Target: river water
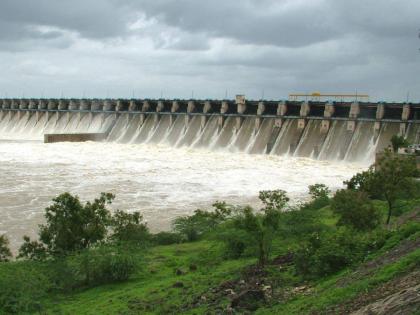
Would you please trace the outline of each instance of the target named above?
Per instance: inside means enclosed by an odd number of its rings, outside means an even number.
[[[140,211],[153,231],[168,229],[173,219],[179,215],[190,214],[197,208],[208,209],[212,203],[219,200],[237,204],[248,204],[259,206],[257,197],[259,190],[276,189],[284,189],[293,200],[307,199],[307,186],[316,183],[323,183],[334,189],[342,187],[342,182],[368,166],[344,162],[316,161],[308,158],[286,157],[271,155],[258,155],[186,148],[175,148],[161,145],[104,143],[65,143],[45,144],[39,141],[3,141],[0,144],[0,234],[6,234],[11,241],[11,247],[15,250],[20,243],[23,235],[36,236],[37,224],[42,223],[44,210],[54,196],[64,192],[76,194],[83,200],[91,200],[101,192],[110,192],[117,195],[112,208],[130,211]]]

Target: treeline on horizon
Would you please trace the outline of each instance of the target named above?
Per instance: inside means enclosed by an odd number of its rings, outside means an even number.
[[[419,222],[412,222],[399,229],[392,229],[392,219],[409,210],[414,201],[420,197],[420,184],[416,179],[418,171],[413,157],[397,155],[390,150],[386,151],[376,166],[357,174],[345,182],[346,188],[339,190],[332,196],[329,188],[322,184],[309,185],[310,201],[291,207],[286,192],[281,190],[261,191],[259,195],[263,208],[256,210],[249,206],[236,206],[221,202],[214,203],[212,211],[196,210],[192,215],[179,217],[174,220],[171,231],[152,234],[139,212],[129,213],[119,210],[112,213],[108,208],[116,196],[104,192],[94,201],[83,204],[77,196],[65,193],[53,199],[53,204],[45,209],[45,223],[39,226],[38,239],[33,240],[26,236],[17,256],[13,259],[6,236],[0,236],[0,311],[7,313],[38,312],[44,308],[43,301],[50,295],[75,292],[109,283],[123,282],[146,270],[148,252],[152,247],[205,240],[219,245],[220,250],[215,260],[233,260],[254,257],[256,266],[263,269],[269,264],[278,243],[285,242],[293,258],[294,276],[304,281],[312,281],[336,273],[345,268],[361,262],[369,255],[381,249],[388,239],[406,237],[419,231]],[[326,211],[332,214],[326,216]]]

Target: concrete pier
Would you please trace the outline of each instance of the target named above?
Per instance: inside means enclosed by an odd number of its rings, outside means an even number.
[[[246,100],[244,95],[237,95],[235,100],[237,108],[237,113],[240,115],[242,115],[246,113],[247,107]],[[239,117],[236,117],[236,131],[238,131],[239,130],[241,126],[243,121],[243,117],[241,116],[237,116]]]
[[[102,101],[96,100],[97,99],[93,100],[92,99],[91,106],[91,111],[99,111],[103,110],[103,105]]]
[[[324,118],[321,123],[321,133],[325,134],[329,131],[330,125],[330,120],[333,116],[335,112],[335,107],[333,103],[331,102],[329,102],[325,104],[324,111]]]
[[[300,117],[303,117],[298,120],[298,129],[304,129],[306,126],[306,117],[309,115],[310,111],[310,106],[308,102],[303,102],[300,108]]]
[[[61,99],[60,99],[58,103],[58,109],[64,111],[64,110],[68,110],[69,108],[69,102],[67,100]]]
[[[350,109],[349,116],[350,120],[347,123],[347,130],[353,132],[355,131],[356,125],[356,119],[358,118],[360,111],[360,106],[358,102],[355,102],[351,104]]]
[[[266,109],[265,103],[262,101],[261,100],[258,104],[257,111],[257,117],[255,121],[255,127],[254,129],[255,133],[258,132],[259,129],[262,123],[263,119],[261,117],[264,113]]]
[[[90,102],[91,101],[87,100],[84,99],[80,101],[80,107],[79,107],[81,111],[90,111],[91,109]]]

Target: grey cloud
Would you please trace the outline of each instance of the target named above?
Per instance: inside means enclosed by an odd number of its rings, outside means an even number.
[[[57,1],[49,0],[2,0],[0,3],[0,21],[8,27],[0,29],[0,36],[14,36],[19,37],[31,35],[30,31],[24,31],[25,25],[39,25],[54,26],[60,28],[79,32],[83,36],[91,38],[103,38],[117,36],[125,32],[127,27],[127,22],[134,18],[125,6],[117,6],[112,1],[90,0]]]
[[[418,15],[420,4],[418,0],[397,1],[393,0],[357,0],[353,1],[321,0],[91,0],[58,1],[53,0],[1,0],[0,5],[0,66],[2,73],[0,89],[19,95],[23,89],[29,94],[35,94],[44,89],[56,96],[63,89],[66,95],[80,96],[82,90],[88,90],[90,96],[104,96],[109,89],[117,96],[128,96],[134,89],[142,96],[157,97],[162,89],[167,96],[188,97],[193,89],[198,97],[222,97],[226,89],[230,93],[241,92],[258,99],[264,89],[267,97],[278,98],[287,96],[288,92],[316,90],[351,92],[356,89],[383,98],[397,98],[411,90],[411,95],[419,98],[420,44],[416,33],[420,25]]]
[[[306,4],[296,5],[291,5],[292,1],[250,1],[220,0],[210,1],[176,0],[158,1],[142,1],[139,7],[150,17],[154,17],[169,25],[178,27],[184,30],[192,32],[203,32],[216,37],[226,37],[236,39],[245,43],[264,44],[291,47],[301,46],[338,37],[342,32],[339,24],[335,23],[336,15],[332,10],[325,14],[325,7],[313,5],[309,0]]]

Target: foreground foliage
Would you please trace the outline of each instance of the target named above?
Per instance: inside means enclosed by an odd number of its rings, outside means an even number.
[[[416,173],[406,162],[386,155],[387,162],[378,169],[371,169],[355,176],[347,182],[348,189],[340,190],[333,195],[325,185],[319,184],[308,187],[311,200],[302,204],[290,206],[286,192],[279,190],[261,192],[259,197],[264,207],[258,210],[248,207],[233,206],[222,202],[215,203],[212,211],[197,210],[191,215],[176,219],[173,224],[173,231],[151,234],[139,213],[111,212],[107,207],[114,198],[112,194],[103,194],[92,202],[82,204],[76,196],[65,194],[58,196],[46,210],[46,223],[40,227],[39,240],[31,240],[25,236],[18,261],[6,262],[11,258],[6,237],[0,237],[0,313],[129,314],[198,314],[227,313],[294,314],[345,313],[356,310],[370,299],[363,296],[392,281],[411,282],[397,279],[419,272],[420,222],[420,193],[412,176]],[[404,189],[397,189],[391,207],[386,191],[398,183],[408,184]],[[385,185],[378,181],[394,176],[401,178]]]

